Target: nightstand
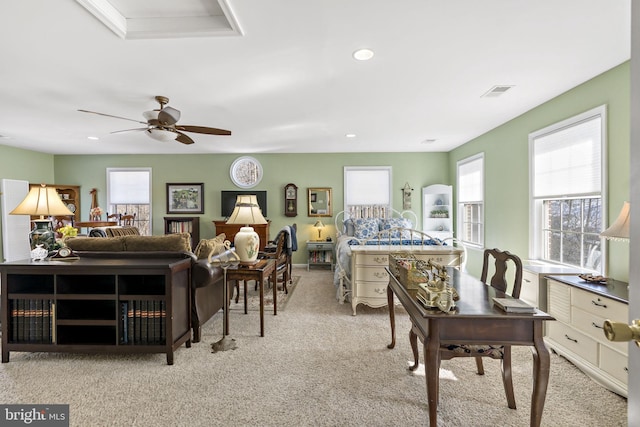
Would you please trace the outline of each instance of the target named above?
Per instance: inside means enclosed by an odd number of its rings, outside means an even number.
[[[307,269],[309,270],[310,266],[328,266],[333,270],[334,256],[333,241],[318,241],[308,240],[306,244],[308,255],[308,262]]]

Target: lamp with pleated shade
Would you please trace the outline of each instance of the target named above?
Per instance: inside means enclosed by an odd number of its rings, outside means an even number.
[[[229,219],[226,224],[244,224],[234,238],[234,244],[236,251],[241,263],[246,264],[251,264],[256,263],[260,246],[260,240],[258,235],[250,225],[255,224],[267,224],[267,220],[263,217],[261,209],[258,204],[256,195],[238,195],[236,201],[235,207]]]
[[[600,234],[600,236],[610,240],[628,240],[630,235],[629,233],[630,215],[630,203],[625,201],[622,208],[620,213],[615,221],[605,230]]]
[[[42,184],[40,187],[33,187],[22,202],[9,213],[13,215],[28,215],[32,216],[39,215],[39,219],[33,221],[35,225],[34,229],[29,233],[30,245],[32,251],[39,245],[48,250],[53,249],[55,242],[55,234],[53,230],[50,217],[55,216],[73,216],[74,214],[67,208],[54,188]]]

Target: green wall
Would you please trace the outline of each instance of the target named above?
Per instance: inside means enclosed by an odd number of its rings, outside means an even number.
[[[33,183],[54,183],[54,156],[52,155],[6,146],[0,145],[0,179],[24,180]],[[2,245],[0,244],[0,260],[5,259],[2,250]],[[0,243],[2,242],[2,228],[0,225]],[[0,215],[2,209],[0,204]],[[25,239],[29,238],[25,235]]]
[[[307,187],[332,187],[334,215],[343,209],[343,166],[393,166],[393,194],[394,208],[402,210],[402,189],[407,181],[415,190],[412,197],[412,209],[421,219],[421,187],[432,184],[446,182],[449,175],[447,153],[337,153],[332,154],[253,154],[262,164],[265,176],[255,190],[268,190],[268,218],[272,221],[270,231],[272,239],[279,229],[288,224],[297,223],[299,250],[294,255],[294,263],[306,263],[305,240],[317,238],[317,231],[312,227],[316,219],[307,216]],[[82,185],[81,194],[81,218],[87,219],[90,205],[89,191],[93,188],[98,188],[98,201],[101,206],[106,206],[106,167],[151,167],[153,184],[152,202],[153,224],[153,234],[163,234],[163,218],[166,214],[166,183],[204,182],[205,198],[205,211],[200,220],[201,238],[210,238],[215,236],[215,228],[212,221],[220,218],[220,190],[232,190],[237,189],[230,179],[229,170],[232,163],[240,154],[190,155],[59,155],[54,158],[56,184]],[[291,182],[299,186],[298,217],[289,218],[284,216],[284,186]],[[334,218],[322,218],[324,224],[329,227],[323,231],[323,236],[335,235]]]
[[[626,62],[492,130],[449,153],[449,181],[455,182],[456,162],[476,153],[484,152],[485,160],[485,247],[507,249],[525,259],[529,256],[529,188],[528,137],[530,133],[603,104],[607,105],[608,125],[608,190],[608,209],[609,223],[615,220],[625,200],[629,200],[630,104],[630,65]],[[608,275],[619,280],[628,281],[629,251],[628,242],[610,242],[608,256]],[[471,272],[479,275],[481,266],[481,250],[470,250],[468,267]]]

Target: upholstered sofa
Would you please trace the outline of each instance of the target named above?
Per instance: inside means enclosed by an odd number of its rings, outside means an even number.
[[[155,236],[128,235],[117,237],[79,237],[69,238],[65,241],[67,246],[81,257],[136,258],[160,257],[165,258],[178,256],[192,259],[191,277],[192,283],[191,311],[192,315],[191,323],[193,331],[192,342],[200,342],[201,326],[223,307],[223,272],[221,268],[209,264],[207,257],[211,251],[213,239],[201,241],[195,251],[191,250],[191,242],[189,233],[178,233],[169,235]]]

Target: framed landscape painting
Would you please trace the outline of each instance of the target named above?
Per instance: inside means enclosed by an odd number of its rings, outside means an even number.
[[[204,183],[167,183],[167,214],[204,214]]]

